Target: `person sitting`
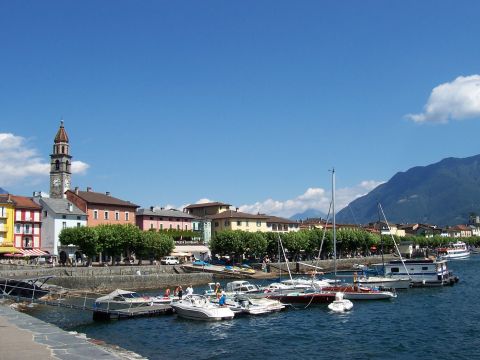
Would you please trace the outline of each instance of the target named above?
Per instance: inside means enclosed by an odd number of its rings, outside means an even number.
[[[225,292],[222,291],[221,297],[220,297],[219,301],[219,305],[222,306],[226,306],[226,296]]]

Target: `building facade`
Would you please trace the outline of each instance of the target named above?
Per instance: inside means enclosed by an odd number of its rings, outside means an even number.
[[[139,228],[144,231],[149,230],[179,230],[188,231],[192,230],[192,223],[195,217],[188,213],[172,209],[155,209],[153,206],[148,209],[138,209],[136,212],[136,223]]]
[[[67,190],[66,195],[67,199],[87,215],[87,225],[89,227],[107,224],[127,224],[136,225],[136,210],[139,206],[128,201],[122,200],[111,196],[109,192],[103,193],[93,192],[91,188],[87,188],[87,191],[81,191],[77,188],[74,191]]]
[[[65,199],[61,199],[43,198],[38,196],[33,198],[42,208],[42,226],[41,230],[42,244],[41,249],[48,252],[52,255],[58,256],[63,249],[70,258],[73,258],[76,250],[73,245],[65,244],[60,244],[59,240],[59,236],[62,230],[66,228],[79,227],[87,225],[87,218],[86,213],[82,211],[72,203]]]
[[[230,209],[231,205],[229,204],[218,202],[208,202],[210,203],[194,204],[189,205],[183,210],[190,214],[196,216],[200,218],[205,218],[205,217],[221,213]]]
[[[9,253],[14,244],[14,239],[13,235],[14,229],[14,203],[9,194],[1,194],[0,197],[0,246],[4,249],[0,249],[0,253]]]
[[[14,245],[17,249],[24,250],[41,250],[41,228],[42,224],[41,213],[42,208],[30,198],[27,197],[11,195],[11,198],[14,203]],[[25,255],[32,255],[37,254],[37,252],[32,252],[24,251]],[[42,255],[39,251],[38,255]]]

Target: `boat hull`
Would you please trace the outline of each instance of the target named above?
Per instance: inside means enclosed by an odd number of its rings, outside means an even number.
[[[179,316],[185,318],[194,320],[211,321],[229,320],[234,318],[234,314],[228,307],[222,308],[206,309],[186,307],[181,304],[171,304],[171,306],[176,312]]]
[[[297,293],[284,293],[280,294],[272,293],[267,295],[267,298],[277,300],[281,302],[290,304],[294,303],[315,304],[329,304],[335,300],[335,292],[306,293],[299,292]]]
[[[411,280],[408,278],[402,279],[398,279],[378,277],[370,277],[363,279],[359,279],[358,282],[361,285],[366,286],[386,288],[395,289],[408,289],[411,285]]]

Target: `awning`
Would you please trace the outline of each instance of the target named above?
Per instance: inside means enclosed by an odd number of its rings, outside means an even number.
[[[18,249],[12,246],[0,246],[0,254],[9,254],[20,253],[22,252]]]
[[[173,251],[175,253],[210,253],[210,251],[208,247],[204,245],[176,245]]]
[[[40,256],[47,255],[47,253],[39,249],[19,249],[23,255],[24,256]]]

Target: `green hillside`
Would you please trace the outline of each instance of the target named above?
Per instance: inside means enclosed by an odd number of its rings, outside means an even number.
[[[424,223],[442,225],[451,225],[467,223],[470,213],[480,213],[480,154],[466,158],[447,158],[437,163],[426,166],[412,168],[405,172],[397,173],[386,183],[379,186],[366,195],[352,202],[338,213],[337,218],[339,222],[364,224],[378,220],[377,202],[381,203],[389,222],[400,223]]]

